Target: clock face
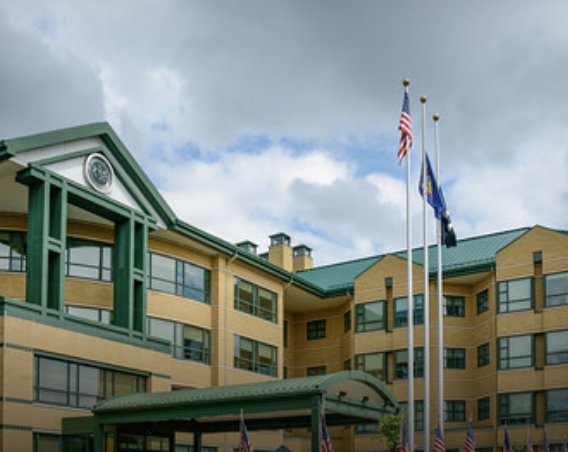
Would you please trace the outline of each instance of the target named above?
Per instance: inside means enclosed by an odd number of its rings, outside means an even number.
[[[101,154],[91,154],[87,159],[85,163],[85,176],[90,185],[97,190],[104,193],[109,193],[113,180],[113,174],[111,165]]]

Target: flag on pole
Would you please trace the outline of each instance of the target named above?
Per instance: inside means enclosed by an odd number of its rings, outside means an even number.
[[[426,189],[426,196],[427,202],[431,205],[434,210],[435,216],[439,220],[441,217],[443,212],[446,208],[444,200],[440,192],[439,187],[432,169],[428,155],[425,155],[426,165],[426,183],[424,183],[424,167],[422,168],[419,186],[419,192],[421,196],[424,196],[424,186]]]
[[[466,452],[476,452],[476,447],[474,439],[472,424],[472,421],[470,417],[467,433],[466,436],[465,444],[464,448]]]
[[[401,131],[400,143],[398,153],[399,164],[400,164],[412,146],[412,123],[410,114],[409,99],[408,93],[409,92],[405,91],[401,116],[398,129]]]
[[[502,451],[505,452],[513,452],[512,446],[508,433],[506,426],[505,428],[504,437],[504,441]]]
[[[568,452],[568,445],[565,433],[563,437],[562,452]]]
[[[547,438],[546,431],[544,434],[544,452],[550,452],[550,447]]]
[[[400,431],[399,436],[399,440],[396,447],[396,452],[411,452],[411,449],[407,431],[404,415],[402,415],[401,418]]]
[[[436,438],[434,446],[434,452],[445,452],[445,446],[441,430],[439,423],[437,429],[436,434]]]
[[[527,443],[526,452],[534,452],[534,450],[532,442],[530,437],[530,433],[527,429]]]
[[[241,435],[239,449],[240,452],[254,452],[254,450],[250,442],[247,431],[246,426],[244,421],[244,417],[242,411],[241,412],[241,418],[240,427]]]
[[[446,245],[447,248],[457,246],[457,239],[456,235],[451,218],[447,209],[445,208],[442,213],[441,224],[442,240],[442,244]],[[445,207],[445,201],[444,204]]]
[[[325,417],[322,411],[321,422],[322,435],[321,444],[321,452],[333,452],[333,450],[331,442],[325,421]]]

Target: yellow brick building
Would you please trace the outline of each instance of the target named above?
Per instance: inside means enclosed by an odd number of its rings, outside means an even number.
[[[403,404],[407,399],[407,284],[405,252],[400,252],[315,268],[308,245],[294,246],[286,233],[272,234],[267,255],[258,255],[254,242],[231,244],[178,219],[110,127],[100,123],[0,142],[0,334],[0,451],[93,451],[93,436],[77,434],[75,421],[92,416],[92,407],[117,395],[218,387],[336,373],[346,370],[369,372]],[[414,251],[415,443],[418,451],[423,443],[424,395],[424,309],[430,310],[431,428],[443,417],[446,449],[462,450],[471,415],[478,451],[491,452],[502,446],[505,423],[513,440],[524,444],[529,433],[537,451],[542,452],[545,432],[554,452],[568,431],[568,233],[537,226],[461,240],[455,248],[444,249],[444,413],[437,413],[437,293],[435,249],[430,257],[430,302],[424,303],[423,251]],[[172,439],[126,433],[105,438],[106,451],[143,450],[192,451],[193,436],[181,433]],[[335,451],[386,450],[371,424],[330,428]],[[273,451],[283,443],[295,451],[310,451],[310,433],[304,428],[259,430],[250,434],[256,451]],[[202,451],[232,451],[238,444],[238,432],[204,434]]]

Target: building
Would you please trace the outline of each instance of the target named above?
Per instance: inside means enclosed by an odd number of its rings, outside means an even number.
[[[91,419],[93,406],[116,395],[210,388],[330,374],[346,370],[363,371],[373,375],[403,404],[407,397],[407,292],[405,252],[399,252],[314,268],[310,248],[305,245],[292,246],[292,239],[284,233],[272,235],[267,255],[257,255],[257,245],[249,241],[231,244],[178,219],[110,127],[99,123],[0,142],[0,329],[2,336],[0,352],[0,451],[92,450],[91,441],[78,434],[80,419]],[[471,415],[478,450],[489,452],[502,445],[505,423],[512,440],[525,443],[528,431],[537,451],[542,452],[545,432],[554,452],[568,431],[568,233],[537,226],[460,240],[457,247],[443,250],[444,284],[444,423],[446,448],[463,449],[468,420]],[[423,443],[424,308],[423,254],[418,249],[414,254],[415,381],[416,449]],[[255,451],[273,451],[283,443],[294,451],[310,451],[310,434],[303,428],[251,431]],[[370,426],[330,427],[335,451],[386,450]],[[148,435],[111,433],[105,438],[107,450],[174,450],[174,441]],[[431,398],[437,400],[436,251],[430,250],[430,290]],[[238,432],[204,434],[204,450],[234,450],[238,443]],[[175,436],[175,452],[191,451],[192,436],[182,433]],[[431,403],[430,419],[438,420],[437,403]]]

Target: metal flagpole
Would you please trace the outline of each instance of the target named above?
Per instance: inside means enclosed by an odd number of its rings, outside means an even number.
[[[412,260],[412,231],[410,194],[410,175],[411,171],[410,156],[410,152],[407,152],[406,160],[407,178],[407,213],[407,275],[408,279],[407,283],[408,307],[408,353],[407,351],[408,361],[407,367],[408,373],[408,401],[407,412],[409,440],[411,451],[414,451],[414,356],[413,315],[413,289]],[[403,83],[407,94],[408,92],[409,79],[404,79]]]
[[[423,152],[422,173],[423,188],[422,186],[423,200],[423,226],[424,248],[424,293],[423,298],[424,320],[424,420],[424,451],[429,451],[430,435],[430,355],[429,324],[429,270],[427,214],[428,180],[426,158],[426,105],[427,97],[421,96],[422,110],[422,144]]]
[[[444,399],[443,360],[443,336],[443,285],[442,262],[442,245],[441,216],[437,221],[437,262],[438,266],[437,273],[437,281],[438,297],[437,301],[438,315],[438,416],[440,420],[440,429],[443,436],[444,432]],[[436,172],[438,187],[441,191],[440,168],[439,130],[438,125],[439,115],[435,114],[433,118],[435,125],[436,166]]]

